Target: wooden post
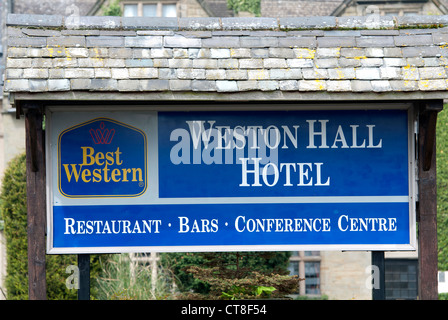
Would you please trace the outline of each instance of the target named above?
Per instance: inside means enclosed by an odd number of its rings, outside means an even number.
[[[45,159],[44,136],[42,125],[43,118],[42,111],[39,105],[28,105],[23,107],[25,114],[26,146],[26,163],[27,185],[27,224],[28,246],[28,264],[29,300],[46,300],[46,268],[45,264],[46,258],[45,239],[46,219],[46,192],[45,169]]]
[[[438,282],[437,278],[438,264],[437,239],[437,201],[436,168],[436,131],[437,113],[443,109],[443,100],[438,100],[426,103],[420,108],[418,142],[418,186],[419,198],[417,218],[418,224],[418,241],[419,263],[419,299],[424,300],[434,300],[438,299]]]

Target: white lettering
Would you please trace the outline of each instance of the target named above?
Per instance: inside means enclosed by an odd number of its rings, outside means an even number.
[[[297,131],[299,127],[298,125],[294,125],[293,127],[295,130],[295,135],[293,136],[288,126],[282,126],[282,127],[284,134],[284,142],[282,148],[288,148],[288,146],[286,144],[286,137],[287,135],[296,150],[298,147],[298,142]]]
[[[74,234],[75,232],[73,225],[74,227],[75,220],[72,218],[64,218],[65,222],[65,226],[66,226],[64,234]],[[70,227],[70,232],[69,230]]]
[[[261,170],[262,181],[266,186],[273,187],[278,183],[280,176],[280,172],[282,172],[285,180],[283,186],[293,186],[291,178],[292,172],[296,172],[297,166],[298,181],[297,186],[330,186],[330,178],[329,176],[323,184],[322,179],[322,169],[323,163],[280,163],[280,171],[275,163],[269,163],[262,167]],[[242,171],[240,187],[258,186],[262,186],[259,175],[260,175],[260,162],[261,158],[240,158]],[[248,163],[249,161],[253,162],[253,169],[248,169]],[[253,175],[252,183],[248,183],[249,175]],[[268,176],[273,176],[269,178]]]
[[[266,146],[270,149],[277,149],[280,143],[281,137],[279,129],[275,126],[272,125],[268,127],[267,128],[264,135],[264,141]],[[274,140],[274,144],[272,146],[271,143],[271,133],[273,133],[275,137],[273,140]]]
[[[159,226],[161,226],[162,222],[161,220],[137,220],[133,222],[129,220],[113,220],[109,221],[95,220],[76,220],[72,218],[64,218],[65,224],[65,230],[64,234],[74,235],[81,234],[85,234],[89,235],[94,234],[124,234],[147,233],[159,233]]]
[[[298,182],[297,186],[311,186],[312,184],[312,179],[313,181],[312,177],[308,183],[306,183],[304,181],[304,176],[307,180],[308,178],[309,169],[310,169],[312,164],[310,163],[299,163],[297,164],[299,167],[299,184]],[[305,170],[304,169],[305,165],[306,166],[310,168]]]
[[[247,167],[247,163],[250,159],[248,158],[240,158],[242,169],[242,183],[238,185],[241,186],[261,186],[260,182],[259,181],[259,162],[262,158],[253,158],[251,159],[254,163],[254,169],[252,170],[248,170]],[[247,182],[247,174],[249,173],[253,173],[254,175],[254,183],[250,185]]]
[[[279,173],[278,168],[276,165],[272,163],[269,163],[265,165],[262,170],[262,175],[263,181],[267,186],[271,187],[277,184],[279,177]],[[267,172],[270,166],[271,167],[272,167],[274,174],[274,179],[272,183],[269,183],[268,180],[268,176]]]
[[[368,144],[367,148],[382,148],[382,139],[380,139],[377,145],[374,145],[373,139],[374,141],[373,134],[373,127],[374,129],[375,125],[367,125],[368,129],[369,144]]]
[[[313,219],[297,218],[292,219],[288,218],[270,218],[266,219],[250,218],[248,219],[244,216],[238,216],[235,220],[235,229],[239,232],[250,232],[248,233],[259,232],[327,232],[331,231],[330,222],[330,218],[317,218]]]
[[[337,148],[339,147],[335,144],[338,142],[339,142],[342,144],[342,148],[348,148],[344,134],[342,128],[342,126],[338,126],[338,128],[334,142],[331,148]]]
[[[327,144],[326,143],[326,125],[329,120],[319,120],[319,121],[321,125],[321,131],[319,132],[315,132],[314,129],[314,124],[317,120],[305,120],[308,122],[309,126],[309,144],[306,148],[329,148]],[[321,138],[321,143],[320,147],[316,147],[314,143],[314,136],[315,136],[320,134]]]
[[[360,145],[357,144],[357,127],[358,129],[359,125],[352,125],[350,126],[352,129],[352,143],[351,148],[365,148],[365,139],[364,139],[362,144]]]
[[[344,232],[346,231],[355,232],[374,231],[372,232],[379,231],[377,232],[397,231],[397,222],[396,218],[353,218],[346,215],[341,215],[338,219],[338,229]]]

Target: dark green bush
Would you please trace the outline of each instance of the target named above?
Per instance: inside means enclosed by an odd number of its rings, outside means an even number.
[[[7,247],[7,275],[5,281],[8,299],[28,299],[27,260],[27,217],[26,212],[27,208],[26,203],[26,180],[25,155],[20,155],[11,161],[4,174],[1,197],[2,201],[2,217],[4,220],[4,229]]]
[[[439,113],[437,125],[437,218],[438,240],[438,269],[442,271],[448,270],[448,192],[448,110],[447,112],[448,105],[444,105],[445,110]]]
[[[218,252],[216,253],[167,253],[161,255],[161,262],[166,268],[170,268],[180,283],[180,290],[185,293],[192,292],[202,295],[208,295],[215,284],[208,281],[206,276],[199,276],[198,270],[193,267],[198,267],[208,269],[218,268],[220,272],[227,271],[235,278],[252,279],[255,272],[265,275],[270,274],[285,275],[289,273],[287,269],[289,262],[290,252]],[[222,275],[223,282],[229,279],[227,275]]]

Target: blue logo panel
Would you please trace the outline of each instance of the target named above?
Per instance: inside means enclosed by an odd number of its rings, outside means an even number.
[[[67,129],[60,134],[58,142],[58,174],[59,190],[61,194],[69,198],[121,197],[134,197],[143,194],[147,188],[147,140],[144,132],[136,128],[112,119],[98,118]]]

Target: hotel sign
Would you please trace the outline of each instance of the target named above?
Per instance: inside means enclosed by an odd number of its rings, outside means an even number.
[[[139,111],[90,112],[47,110],[48,253],[90,253],[150,251],[322,250],[412,250],[415,246],[413,119],[412,110],[400,105],[390,109],[243,111],[193,111],[185,112]]]

